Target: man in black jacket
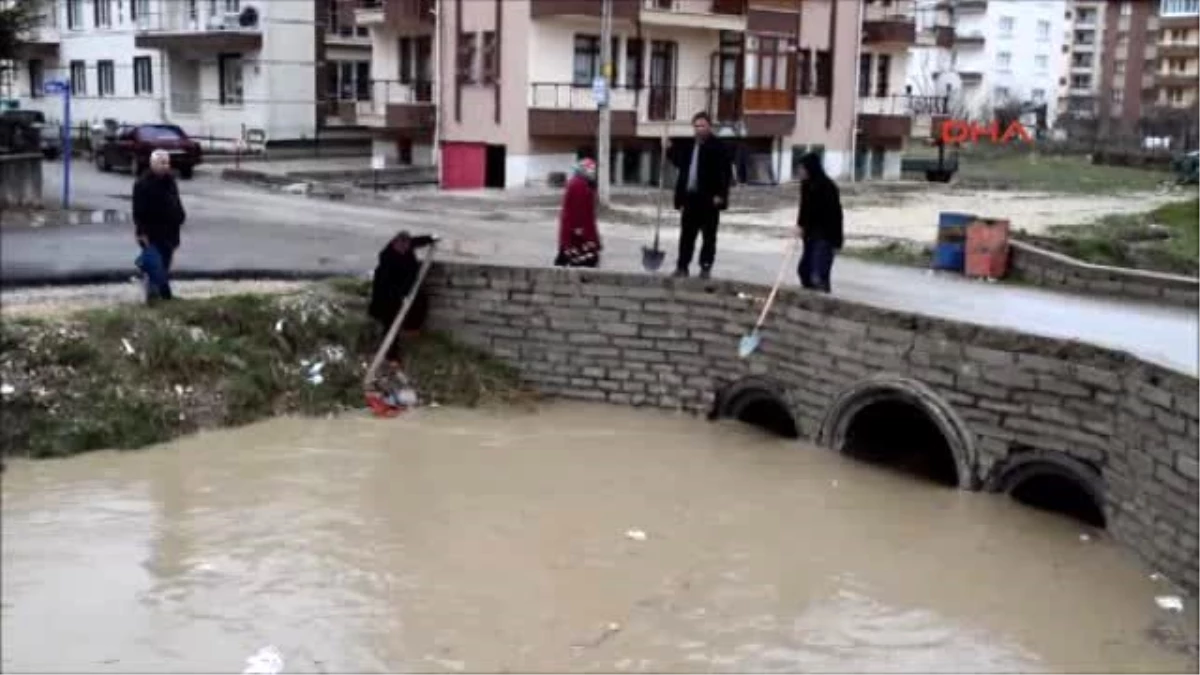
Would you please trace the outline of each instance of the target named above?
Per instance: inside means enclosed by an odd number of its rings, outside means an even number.
[[[699,112],[693,118],[694,140],[688,143],[673,145],[669,148],[670,160],[678,170],[674,196],[674,207],[681,212],[681,228],[678,259],[674,277],[688,277],[697,235],[702,235],[702,245],[699,258],[701,278],[709,279],[716,254],[717,232],[720,214],[728,206],[728,196],[732,175],[731,159],[724,144],[712,134],[711,120],[706,112]]]
[[[408,231],[400,231],[379,253],[377,266],[374,272],[368,312],[381,326],[384,332],[388,331],[416,282],[422,265],[414,250],[427,247],[437,242],[439,237],[429,235],[413,236]],[[428,298],[423,290],[418,289],[408,313],[403,320],[401,329],[406,332],[416,332],[421,329],[428,313]],[[389,361],[399,361],[399,351],[394,341],[388,352]]]
[[[142,248],[154,247],[161,258],[165,281],[170,270],[174,254],[180,243],[180,230],[187,217],[179,195],[177,183],[171,170],[169,153],[156,149],[150,156],[150,169],[135,182],[133,190],[133,219],[135,224],[137,241]],[[172,299],[169,282],[164,281],[161,288],[156,289],[161,299]]]
[[[799,175],[800,181],[800,203],[798,211],[797,225],[804,247],[798,271],[802,287],[826,293],[831,293],[831,272],[837,252],[844,246],[843,215],[839,189],[823,168],[822,158],[814,153],[808,153],[801,158]]]

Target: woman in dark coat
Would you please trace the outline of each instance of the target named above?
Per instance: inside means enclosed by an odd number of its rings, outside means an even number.
[[[370,316],[380,323],[384,331],[390,329],[406,298],[416,281],[421,264],[415,254],[415,249],[425,247],[437,241],[437,237],[429,236],[412,237],[407,231],[401,231],[379,253],[377,266],[374,272],[369,310]],[[428,313],[428,300],[424,290],[418,290],[412,305],[402,323],[402,330],[409,332],[420,331]],[[389,360],[397,360],[399,353],[394,341],[388,352]]]
[[[826,293],[831,292],[831,272],[835,256],[844,244],[843,225],[843,211],[840,201],[840,192],[833,180],[825,173],[820,156],[814,153],[808,153],[801,158],[800,173],[800,203],[797,224],[803,243],[803,251],[798,270],[801,286]]]
[[[593,160],[585,158],[578,163],[567,185],[560,214],[558,238],[558,253],[555,266],[582,267],[596,268],[599,263],[599,256],[602,248],[597,225],[595,198],[596,164]]]

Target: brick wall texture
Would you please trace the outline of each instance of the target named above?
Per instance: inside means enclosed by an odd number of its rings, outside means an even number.
[[[576,270],[514,268],[446,263],[435,265],[427,282],[432,300],[431,324],[516,366],[527,380],[546,394],[577,399],[708,412],[717,391],[747,376],[769,377],[781,387],[803,437],[814,438],[833,399],[857,383],[882,372],[913,379],[933,390],[964,421],[974,439],[975,455],[970,462],[976,484],[984,482],[1014,451],[1062,452],[1095,468],[1103,480],[1109,533],[1138,552],[1151,566],[1196,592],[1198,560],[1198,379],[1141,361],[1127,354],[1075,343],[878,309],[793,289],[781,289],[758,351],[745,361],[737,357],[737,342],[753,323],[768,289],[750,285]]]
[[[1195,278],[1088,264],[1038,247],[1025,242],[1013,241],[1010,250],[1010,271],[1019,278],[1040,286],[1063,289],[1080,293],[1122,297],[1184,307],[1194,309],[1200,301],[1200,279]]]

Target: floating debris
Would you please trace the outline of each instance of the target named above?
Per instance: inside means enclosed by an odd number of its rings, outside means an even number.
[[[1153,581],[1161,581],[1163,577],[1160,573],[1154,572],[1149,575],[1149,578]]]
[[[15,393],[15,388],[12,384],[5,383],[0,386],[0,395],[9,396]]]
[[[275,332],[282,333],[285,323],[283,319],[279,319],[276,323],[274,327]]]
[[[196,342],[208,341],[208,336],[203,329],[193,326],[189,328],[189,335],[192,340]]]
[[[284,666],[283,658],[277,648],[269,646],[260,650],[246,660],[247,664],[243,671],[243,675],[276,675],[282,671]]]
[[[1156,596],[1155,601],[1159,608],[1171,612],[1182,612],[1184,608],[1182,599],[1178,596],[1170,595]]]
[[[625,534],[628,539],[641,542],[646,541],[648,537],[645,531],[637,529],[630,529]]]
[[[174,390],[177,396],[183,397],[185,393],[185,388],[181,385],[177,384],[174,386]]]
[[[131,356],[135,354],[135,350],[133,346],[130,341],[126,338],[122,338],[121,342],[126,353],[126,354]]]
[[[1086,542],[1090,541],[1091,537],[1087,534],[1081,534],[1080,533],[1079,538],[1081,542]]]

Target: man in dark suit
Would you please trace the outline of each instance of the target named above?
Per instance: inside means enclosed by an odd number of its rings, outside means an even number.
[[[670,145],[669,158],[678,171],[674,195],[674,207],[681,212],[681,228],[678,259],[674,277],[685,277],[689,275],[689,268],[692,261],[697,234],[703,238],[699,257],[701,278],[709,279],[716,252],[717,235],[720,213],[728,206],[728,195],[732,177],[731,159],[725,146],[712,132],[712,123],[707,113],[699,112],[693,117],[694,141]]]

